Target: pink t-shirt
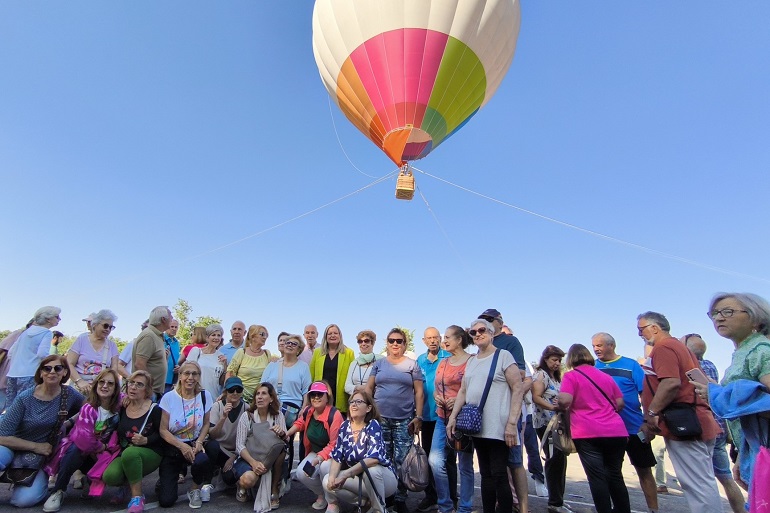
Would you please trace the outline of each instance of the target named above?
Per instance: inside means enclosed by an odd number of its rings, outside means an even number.
[[[103,349],[98,352],[94,351],[89,339],[88,334],[84,333],[77,338],[70,349],[71,352],[77,353],[79,357],[75,366],[78,373],[85,381],[90,382],[103,370],[110,368],[111,364],[112,358],[118,356],[119,352],[115,343],[111,338],[107,338]]]
[[[623,395],[613,379],[603,372],[590,365],[581,365],[576,368],[592,379],[607,395],[613,401],[612,405],[602,393],[584,376],[575,370],[567,372],[563,377],[560,389],[561,393],[572,394],[573,400],[570,409],[570,425],[573,439],[588,438],[617,437],[627,437],[628,433],[621,417],[614,409],[615,400]]]

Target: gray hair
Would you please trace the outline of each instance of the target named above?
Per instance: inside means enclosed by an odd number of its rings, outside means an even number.
[[[163,323],[163,319],[170,319],[171,315],[170,309],[166,306],[156,306],[151,312],[148,319],[150,325],[157,327]]]
[[[708,313],[711,314],[716,304],[723,299],[732,298],[739,302],[747,311],[752,324],[756,326],[757,331],[762,334],[767,336],[770,332],[770,305],[764,298],[752,293],[722,293],[715,294],[710,303]]]
[[[598,338],[602,340],[607,346],[616,347],[616,342],[614,338],[609,334],[605,332],[598,332],[591,337],[592,340]]]
[[[670,325],[668,321],[665,316],[661,314],[656,312],[648,311],[637,316],[637,320],[645,319],[653,324],[657,325],[661,330],[666,332],[670,332]]]
[[[33,325],[41,325],[45,324],[47,320],[58,317],[61,312],[60,308],[53,306],[45,306],[38,309],[35,313],[33,317]]]
[[[492,323],[484,319],[479,319],[477,318],[472,321],[470,325],[471,328],[476,325],[480,324],[484,326],[489,332],[494,339],[494,335],[495,329]]]
[[[112,324],[117,320],[117,316],[110,310],[106,309],[103,309],[92,315],[92,321],[91,321],[93,325],[97,325],[101,323],[106,321]]]
[[[215,324],[211,324],[206,327],[206,335],[209,336],[218,331],[220,334],[224,335],[224,330],[222,326],[220,324],[214,323]]]

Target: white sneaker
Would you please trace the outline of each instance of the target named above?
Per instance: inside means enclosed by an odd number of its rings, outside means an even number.
[[[535,483],[536,495],[539,497],[548,497],[548,490],[546,485],[536,480],[535,479]]]
[[[197,509],[201,508],[202,504],[201,495],[201,490],[197,489],[192,490],[188,491],[189,507],[193,509]]]
[[[80,470],[77,470],[73,475],[73,489],[83,489],[83,485],[84,475]]]
[[[59,490],[52,494],[46,501],[43,507],[43,511],[48,513],[52,513],[57,512],[61,509],[61,505],[63,497],[63,491]]]
[[[210,484],[206,484],[201,487],[200,491],[201,501],[204,502],[209,502],[211,498],[211,493],[214,489],[214,486]]]

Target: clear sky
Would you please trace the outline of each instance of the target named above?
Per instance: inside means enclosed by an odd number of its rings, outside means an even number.
[[[311,1],[36,2],[8,0],[0,3],[0,236],[0,330],[22,326],[38,307],[51,304],[63,308],[60,330],[72,335],[83,329],[83,316],[108,307],[118,315],[116,336],[132,339],[152,307],[187,299],[197,314],[266,325],[271,348],[279,331],[300,332],[306,323],[338,323],[350,344],[360,329],[374,329],[379,351],[388,329],[397,323],[421,332],[427,326],[466,325],[486,308],[497,307],[523,343],[529,360],[536,360],[545,344],[589,343],[593,332],[608,331],[617,338],[621,355],[638,356],[643,350],[635,328],[636,314],[651,309],[667,314],[675,336],[698,331],[710,346],[707,355],[723,371],[730,361],[731,343],[717,336],[705,314],[710,297],[717,291],[750,291],[770,298],[768,171],[770,167],[770,2],[694,2],[524,1],[516,58],[495,97],[464,128],[416,166],[423,171],[506,204],[500,204],[420,173],[416,182],[431,208],[417,194],[411,203],[394,199],[394,178],[349,196],[393,169],[393,164],[330,104],[311,51]],[[631,244],[624,244],[533,216],[505,203]]]

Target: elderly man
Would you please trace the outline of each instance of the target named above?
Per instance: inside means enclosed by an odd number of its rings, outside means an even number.
[[[232,324],[230,332],[231,332],[231,338],[228,344],[222,346],[219,350],[226,357],[229,365],[229,363],[237,350],[242,347],[245,339],[246,331],[245,323],[239,320],[237,320]]]
[[[689,506],[692,513],[720,513],[722,509],[712,465],[712,458],[715,440],[720,431],[708,407],[696,394],[685,372],[699,367],[697,359],[680,341],[670,335],[670,324],[663,314],[655,312],[646,312],[637,316],[637,328],[639,336],[643,338],[646,344],[653,347],[645,367],[645,381],[642,399],[645,409],[645,418],[641,429],[648,441],[658,434],[664,438],[669,455]],[[685,438],[675,436],[665,418],[666,410],[672,403],[695,404],[694,410],[702,430],[701,435]]]
[[[730,460],[726,449],[727,427],[724,421],[714,414],[714,418],[724,432],[716,437],[712,461],[715,476],[722,486],[734,513],[743,513],[745,501],[743,494],[732,476]],[[707,377],[715,383],[719,383],[719,377],[717,367],[711,362],[703,358],[707,348],[705,341],[697,334],[693,333],[684,336],[681,340],[696,356],[702,370]]]
[[[616,353],[616,340],[608,333],[600,332],[592,336],[592,346],[597,359],[595,366],[613,378],[623,395],[625,406],[619,413],[624,422],[629,435],[626,451],[630,461],[636,471],[649,511],[658,512],[658,502],[656,484],[652,469],[656,464],[656,460],[649,442],[640,438],[639,433],[644,418],[641,407],[640,396],[643,390],[644,372],[640,364],[631,358],[621,356]]]
[[[149,372],[153,379],[153,389],[156,398],[160,398],[164,393],[167,369],[167,359],[163,332],[169,329],[172,321],[174,320],[170,310],[167,306],[158,306],[152,310],[148,319],[150,325],[141,332],[135,341],[132,356],[133,371],[142,370]]]
[[[306,346],[302,353],[298,356],[299,360],[303,361],[309,365],[311,361],[314,350],[315,350],[318,336],[318,331],[315,325],[311,324],[305,326],[304,331],[304,337],[306,342]]]

